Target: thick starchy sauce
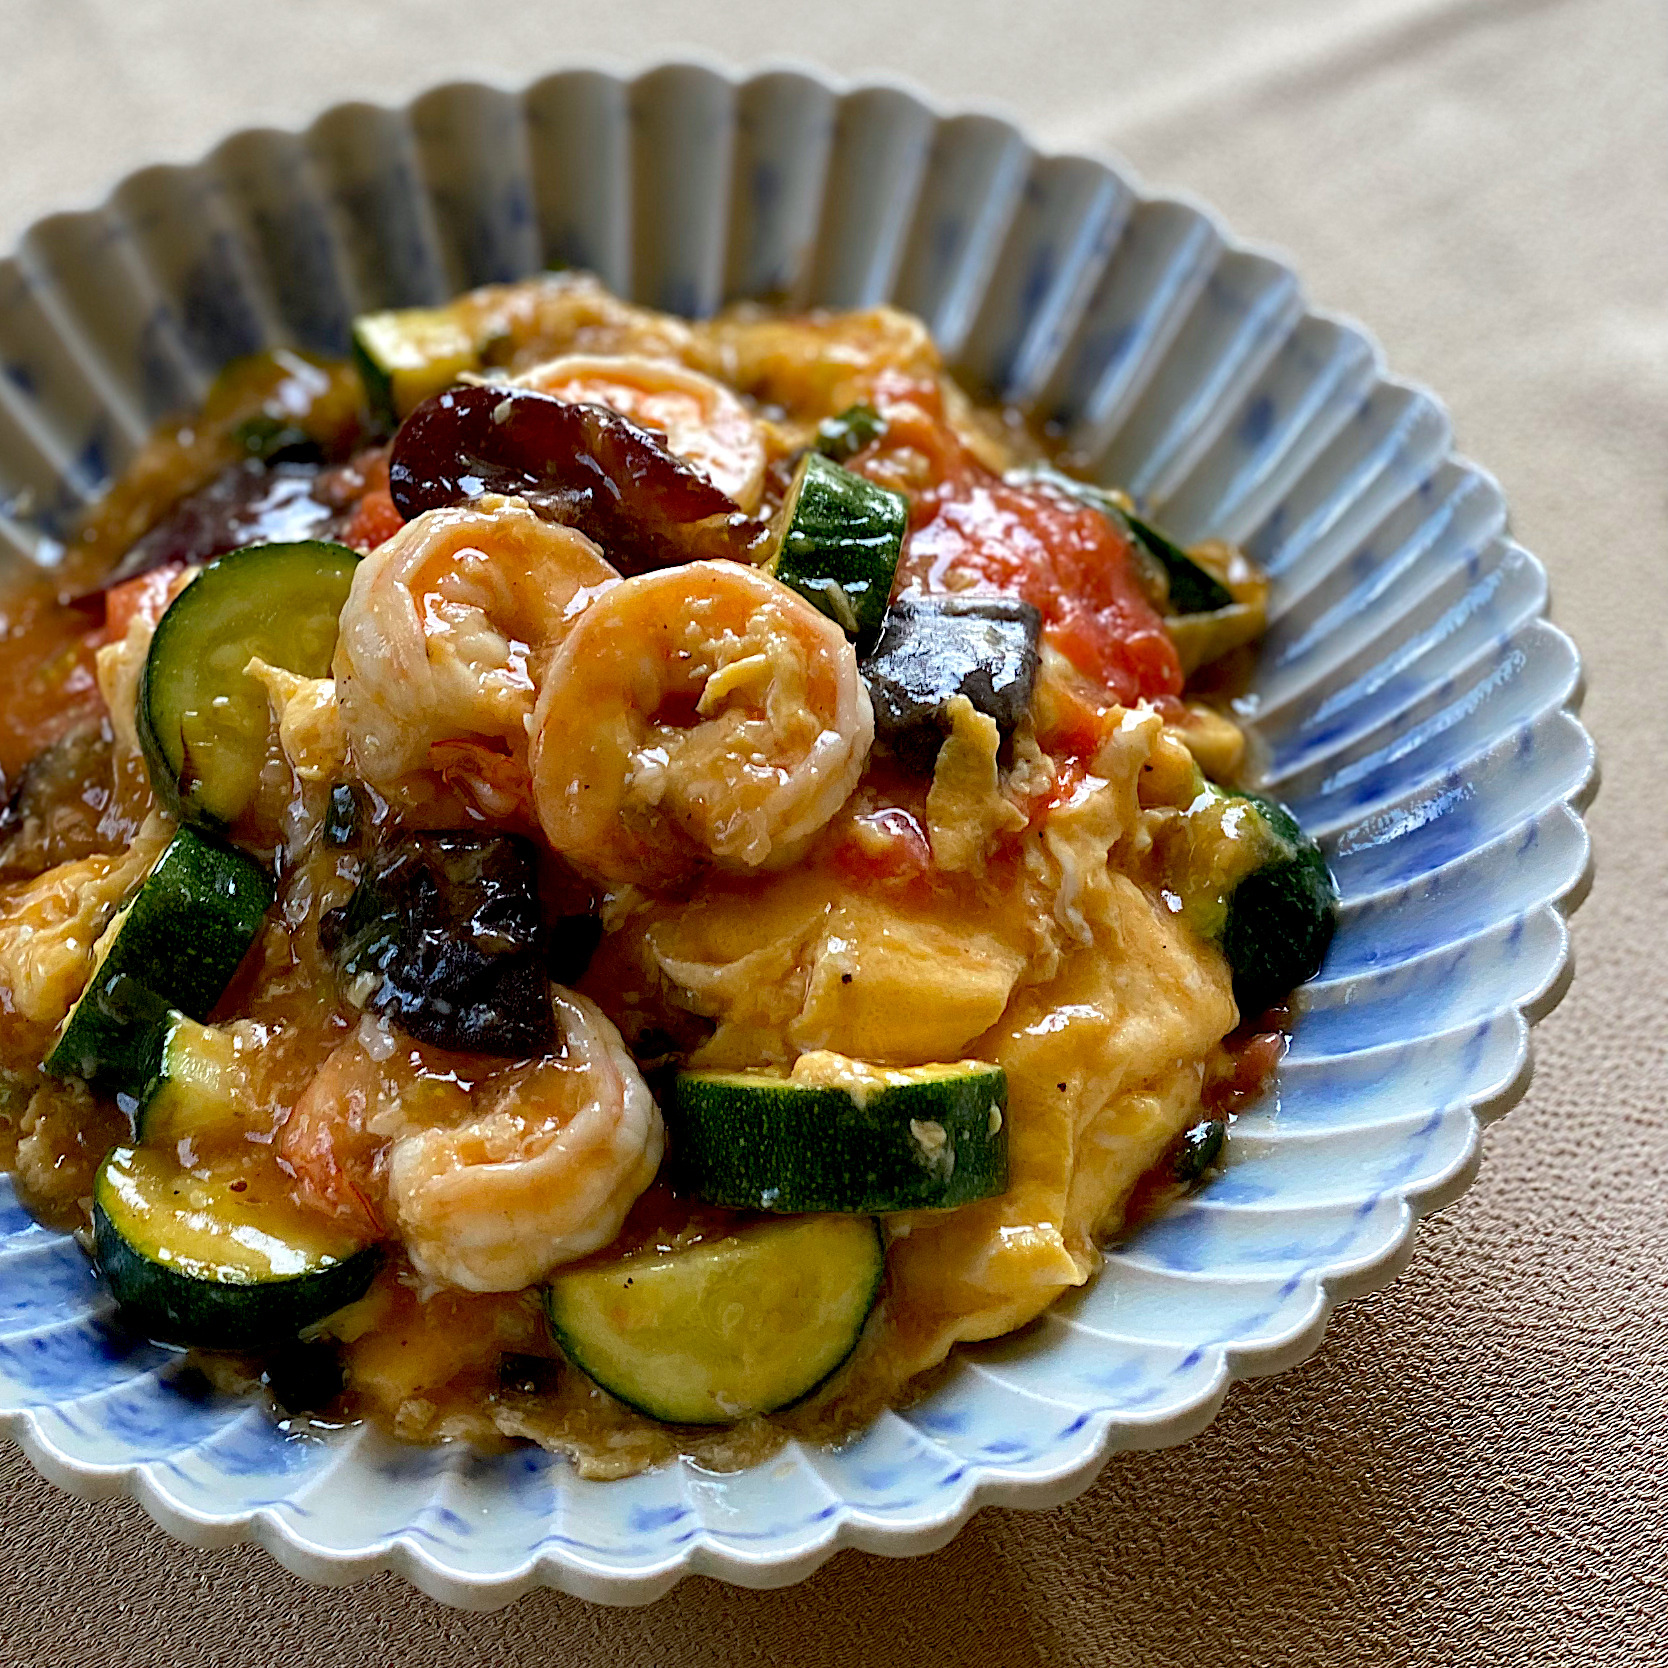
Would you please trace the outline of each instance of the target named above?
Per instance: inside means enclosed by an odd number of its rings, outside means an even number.
[[[511,370],[563,352],[656,352],[725,378],[754,405],[767,444],[767,515],[814,423],[859,399],[873,402],[889,424],[848,466],[911,496],[900,587],[1017,593],[1042,613],[1046,659],[1034,714],[995,793],[971,730],[945,744],[968,768],[921,779],[877,753],[856,790],[794,866],[745,877],[712,873],[661,894],[624,888],[604,907],[610,929],[581,984],[643,1060],[720,1067],[778,1064],[823,1047],[899,1065],[977,1056],[1004,1064],[1010,1083],[1011,1184],[1005,1195],[957,1210],[890,1219],[887,1291],[852,1362],[805,1405],[717,1432],[674,1431],[633,1413],[560,1364],[532,1291],[481,1294],[433,1286],[394,1254],[370,1295],[331,1323],[347,1361],[348,1411],[378,1416],[408,1439],[529,1437],[573,1453],[590,1475],[624,1474],[683,1450],[715,1465],[750,1463],[790,1433],[837,1437],[909,1391],[956,1341],[1009,1331],[1088,1278],[1132,1196],[1144,1212],[1163,1199],[1161,1162],[1201,1106],[1230,1109],[1272,1069],[1276,1036],[1239,1036],[1221,954],[1186,932],[1147,871],[1154,782],[1177,769],[1162,719],[1182,713],[1178,657],[1108,518],[1050,493],[1007,483],[1001,469],[1036,450],[1013,426],[970,410],[916,324],[885,312],[796,320],[744,314],[692,329],[581,288],[547,315],[515,292],[496,302]],[[319,918],[351,892],[356,864],[316,839],[328,785],[297,778],[261,808],[273,829],[252,842],[277,851],[281,901],[214,1017],[242,1025],[249,1072],[241,1135],[272,1163],[292,1106],[357,1022],[319,945]],[[98,815],[64,851],[117,885],[123,854],[150,808],[142,769],[99,693],[95,654],[158,618],[183,575],[177,561],[118,586],[97,605],[59,606],[44,587],[15,594],[5,612],[0,679],[0,765],[10,792],[31,761],[79,727],[101,730],[104,751],[73,791]],[[60,933],[74,901],[27,877],[0,886],[0,1157],[43,1215],[71,1223],[85,1210],[93,1167],[127,1127],[109,1105],[36,1069],[52,1027],[22,945],[36,927]],[[172,499],[201,485],[215,445],[167,434],[81,546],[112,560]],[[742,1217],[680,1200],[658,1181],[636,1200],[617,1239],[592,1259],[726,1234]],[[399,530],[383,451],[371,449],[329,479],[336,536],[367,550]],[[467,1069],[415,1046],[400,1055],[409,1108],[467,1103]],[[376,1138],[358,1101],[358,1136],[339,1147],[369,1222],[387,1224]],[[403,814],[431,828],[481,816],[480,804],[445,795]],[[315,371],[331,432],[343,429],[336,374]],[[377,835],[393,833],[401,814],[373,796]],[[236,414],[271,376],[234,383]],[[952,866],[946,857],[968,827],[984,832]],[[244,1382],[245,1367],[219,1363],[227,1382]]]
[[[80,724],[103,714],[94,668],[94,654],[104,638],[104,608],[88,611],[60,606],[53,585],[39,583],[15,588],[0,609],[0,652],[4,668],[4,698],[0,702],[0,771],[11,782],[33,758]]]

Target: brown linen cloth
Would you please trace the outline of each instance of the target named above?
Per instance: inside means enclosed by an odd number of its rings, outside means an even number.
[[[1088,1493],[1054,1512],[984,1512],[939,1555],[901,1562],[845,1552],[797,1588],[756,1595],[693,1578],[648,1610],[610,1611],[546,1592],[490,1617],[449,1612],[388,1575],[348,1592],[310,1589],[253,1546],[201,1552],[171,1543],[132,1502],[76,1503],[36,1478],[15,1448],[0,1452],[0,1664],[23,1665],[523,1665],[1050,1664],[1639,1664],[1668,1662],[1668,1248],[1663,1104],[1668,768],[1668,518],[1663,469],[1668,396],[1667,91],[1664,22],[1653,0],[1283,0],[1142,6],[1132,0],[790,6],[755,0],[593,6],[298,0],[252,13],[203,0],[10,0],[0,11],[0,244],[42,212],[87,202],[130,165],[198,153],[235,125],[299,122],[338,97],[402,98],[427,83],[478,72],[514,82],[587,53],[630,63],[693,45],[743,64],[818,57],[842,74],[905,73],[946,99],[999,101],[1058,147],[1117,146],[1153,181],[1208,197],[1240,232],[1290,249],[1317,300],[1368,322],[1396,370],[1446,397],[1463,447],[1500,475],[1519,536],[1551,569],[1558,619],[1582,647],[1607,785],[1592,814],[1599,878],[1574,927],[1579,971],[1568,999],[1538,1031],[1535,1087],[1489,1138],[1477,1184],[1426,1226],[1397,1285],[1341,1307],[1319,1355],[1295,1372],[1233,1388],[1215,1425],[1183,1448],[1117,1457]]]

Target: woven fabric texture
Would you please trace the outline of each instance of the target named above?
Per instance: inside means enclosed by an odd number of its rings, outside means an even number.
[[[1489,1132],[1478,1182],[1423,1229],[1407,1272],[1387,1291],[1342,1305],[1320,1353],[1296,1372],[1234,1388],[1216,1424],[1184,1448],[1118,1458],[1079,1500],[1049,1513],[984,1512],[941,1554],[901,1563],[845,1552],[800,1587],[755,1595],[694,1578],[645,1611],[607,1611],[546,1592],[490,1617],[449,1612],[391,1576],[339,1592],[308,1588],[253,1546],[201,1552],[171,1543],[132,1502],[76,1503],[37,1477],[15,1449],[0,1450],[0,1664],[5,1668],[338,1665],[726,1665],[1143,1664],[1641,1664],[1668,1661],[1668,1139],[1660,1087],[1668,1059],[1662,920],[1668,907],[1668,448],[1668,32],[1654,0],[1184,0],[921,1],[851,0],[834,10],[760,0],[658,0],[582,11],[545,0],[294,0],[253,13],[201,0],[10,0],[0,11],[0,238],[7,246],[39,214],[87,203],[140,162],[195,156],[236,125],[296,125],[343,97],[397,98],[456,75],[515,83],[579,58],[629,67],[690,48],[739,66],[810,60],[843,75],[902,74],[942,99],[1007,107],[1046,145],[1118,149],[1153,183],[1211,200],[1239,233],[1289,250],[1316,301],[1365,321],[1398,375],[1427,382],[1451,406],[1460,446],[1501,478],[1517,535],[1551,570],[1555,618],[1580,645],[1606,783],[1591,812],[1598,876],[1574,924],[1577,972],[1569,997],[1536,1034],[1536,1077],[1525,1101]]]

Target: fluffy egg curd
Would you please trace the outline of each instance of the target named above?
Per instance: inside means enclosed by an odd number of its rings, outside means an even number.
[[[376,1420],[407,1441],[540,1442],[592,1477],[623,1476],[683,1453],[715,1467],[751,1464],[788,1436],[834,1442],[922,1389],[959,1343],[1011,1333],[1096,1274],[1102,1247],[1219,1164],[1226,1123],[1273,1072],[1292,990],[1320,966],[1336,903],[1321,853],[1282,806],[1239,788],[1246,746],[1224,699],[1262,632],[1267,582],[1238,550],[1180,546],[1021,419],[964,393],[920,322],[891,309],[793,314],[747,306],[695,323],[626,303],[586,276],[559,274],[356,321],[351,363],[280,350],[227,367],[202,410],[157,431],[86,520],[55,571],[9,595],[0,723],[0,1156],[38,1216],[82,1228],[124,1322],[297,1421]]]

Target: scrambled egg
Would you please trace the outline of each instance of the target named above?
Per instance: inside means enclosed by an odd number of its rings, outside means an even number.
[[[822,1048],[883,1065],[981,1057],[1007,1070],[1010,1182],[1004,1194],[948,1212],[912,1212],[889,1219],[889,1289],[878,1352],[894,1384],[938,1363],[957,1340],[993,1337],[1025,1323],[1096,1271],[1097,1236],[1116,1225],[1133,1186],[1197,1114],[1207,1055],[1237,1021],[1227,964],[1139,881],[1155,815],[1139,803],[1143,771],[1164,769],[1174,746],[1156,713],[1126,711],[1075,790],[1015,841],[1027,818],[999,791],[995,727],[962,702],[926,802],[938,880],[928,897],[855,889],[834,865],[817,861],[744,885],[710,888],[688,901],[630,900],[587,984],[630,1034],[667,1008],[700,1016],[714,1025],[689,1062],[701,1070],[782,1064]]]

